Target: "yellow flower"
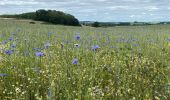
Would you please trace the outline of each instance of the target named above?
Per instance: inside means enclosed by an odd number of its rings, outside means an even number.
[[[168,47],[170,47],[170,43],[169,42]]]

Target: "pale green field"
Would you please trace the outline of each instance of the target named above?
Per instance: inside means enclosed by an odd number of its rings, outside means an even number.
[[[47,25],[43,25],[38,22],[38,24],[31,24],[27,21],[7,20],[1,20],[0,21],[0,63],[0,100],[170,100],[170,25],[140,26],[128,26],[104,28],[79,27]],[[45,54],[40,57],[36,56],[35,52],[41,52]],[[92,51],[92,46],[96,46],[97,44],[100,48]],[[78,59],[78,63],[73,64],[74,59]],[[44,45],[48,43],[49,48],[44,48]],[[80,36],[80,40],[76,40],[76,36]],[[80,45],[77,47],[74,45]]]

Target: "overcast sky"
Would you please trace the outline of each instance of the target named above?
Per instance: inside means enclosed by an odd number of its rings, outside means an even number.
[[[26,12],[35,11],[38,9],[51,9],[63,11],[65,12],[73,15],[81,21],[117,21],[115,22],[122,21],[170,21],[170,0],[0,0],[0,14],[14,14]]]

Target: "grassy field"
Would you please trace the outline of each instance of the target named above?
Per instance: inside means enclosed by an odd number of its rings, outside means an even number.
[[[158,26],[160,25],[148,26],[128,26],[104,28],[81,27],[77,27],[53,25],[31,24],[27,21],[7,20],[2,20],[1,18],[0,23],[0,96],[0,100],[170,100],[170,25],[166,25]]]

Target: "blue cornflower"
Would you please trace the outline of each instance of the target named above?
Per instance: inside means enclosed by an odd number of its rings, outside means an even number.
[[[77,35],[76,38],[76,40],[80,40],[81,39],[80,35]]]
[[[11,46],[12,48],[16,48],[16,44],[12,44]]]
[[[97,45],[94,46],[92,46],[92,50],[95,51],[101,47]]]
[[[52,45],[50,43],[46,43],[44,46],[46,49],[50,46]]]
[[[30,52],[26,51],[24,53],[25,56],[29,55],[29,53]]]
[[[1,74],[0,75],[2,77],[4,77],[8,75],[3,73]]]
[[[11,37],[9,38],[7,39],[11,41],[14,39]]]
[[[90,37],[90,40],[94,39],[92,38],[94,37]]]
[[[8,55],[14,54],[12,53],[15,51],[12,50],[5,50],[4,52]]]
[[[17,28],[16,31],[16,32],[20,32],[21,30],[21,28]]]
[[[138,44],[133,44],[133,46],[137,47],[138,46],[140,45]]]
[[[13,35],[16,35],[16,33],[14,32],[10,33]]]
[[[119,39],[115,41],[118,43],[123,42],[121,41],[123,40]]]
[[[43,52],[37,52],[34,54],[38,57],[40,57],[44,56],[44,53]]]
[[[43,48],[39,48],[37,47],[38,48],[33,48],[33,50],[37,51],[41,51],[42,49]]]
[[[73,59],[72,64],[77,65],[78,63],[78,59],[74,58],[76,59]]]
[[[51,36],[52,34],[52,32],[48,32],[48,36]]]
[[[132,41],[138,41],[138,38],[133,38]]]
[[[1,44],[5,44],[9,41],[7,40],[3,40],[5,41],[1,42]]]
[[[109,48],[118,49],[118,47],[116,46],[109,46],[111,47]]]

